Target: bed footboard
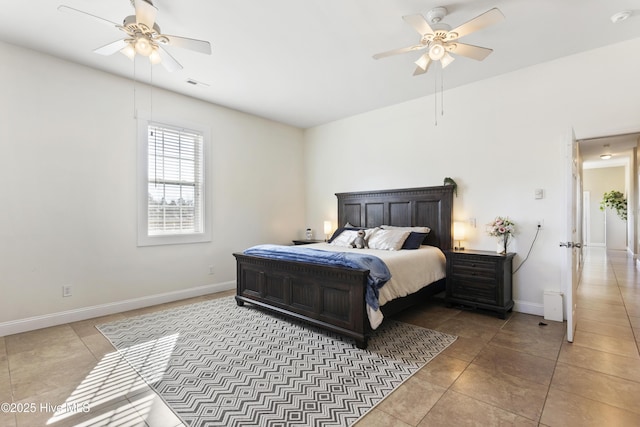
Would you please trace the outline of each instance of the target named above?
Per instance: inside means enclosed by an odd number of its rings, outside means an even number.
[[[237,286],[236,301],[241,307],[245,302],[250,303],[289,317],[298,319],[320,327],[355,339],[358,348],[367,348],[367,335],[370,329],[365,307],[365,294],[369,270],[351,269],[292,261],[277,260],[234,253],[237,265]]]

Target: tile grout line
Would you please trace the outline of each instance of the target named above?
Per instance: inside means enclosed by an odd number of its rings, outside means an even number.
[[[620,295],[625,312],[629,326],[630,326],[633,337],[638,355],[640,355],[640,349],[638,345],[638,340],[634,328],[632,327],[631,320],[629,315],[629,311],[627,308],[627,304],[625,298],[622,294],[620,287],[620,283],[618,279],[618,275],[617,275],[615,266],[607,257],[607,261],[610,263],[616,283],[617,288]],[[634,269],[636,268],[634,265]]]

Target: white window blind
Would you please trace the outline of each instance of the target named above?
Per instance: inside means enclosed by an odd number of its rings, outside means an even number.
[[[202,188],[203,150],[203,135],[199,132],[186,129],[173,128],[162,124],[150,123],[148,127],[148,138],[147,142],[148,158],[147,166],[148,176],[147,231],[149,236],[157,236],[202,233],[204,225]]]

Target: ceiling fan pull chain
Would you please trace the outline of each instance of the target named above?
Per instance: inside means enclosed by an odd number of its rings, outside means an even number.
[[[437,116],[437,73],[438,72],[434,73],[434,95],[433,93],[434,99],[434,125],[436,126],[438,125]]]
[[[149,96],[150,102],[150,120],[153,121],[153,65],[150,63],[150,90],[149,88],[150,94],[150,98]]]
[[[443,93],[444,89],[443,90],[444,84],[444,72],[442,69],[441,74],[441,116],[444,116],[444,97]]]
[[[136,64],[134,59],[133,64],[133,106],[134,112],[133,110],[133,115],[137,120],[137,93],[136,91],[137,87],[136,68]]]

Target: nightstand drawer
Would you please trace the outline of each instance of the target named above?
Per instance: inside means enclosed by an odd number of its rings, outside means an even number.
[[[489,261],[473,259],[455,258],[451,260],[452,269],[455,276],[466,277],[486,278],[490,280],[495,280],[496,276],[496,263],[493,261]]]
[[[472,280],[458,279],[454,279],[451,284],[450,293],[451,297],[455,298],[464,299],[468,301],[489,303],[490,304],[497,304],[498,293],[498,289],[495,283],[481,282]]]
[[[495,265],[492,270],[488,270],[475,268],[459,267],[455,268],[453,274],[452,272],[452,277],[467,278],[479,280],[490,281],[495,281],[497,277]]]

